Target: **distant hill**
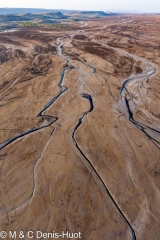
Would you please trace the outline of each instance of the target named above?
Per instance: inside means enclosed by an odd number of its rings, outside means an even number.
[[[44,9],[22,8],[0,8],[0,31],[4,31],[3,30],[15,28],[23,26],[24,27],[34,27],[46,25],[45,26],[57,27],[58,26],[54,24],[60,24],[63,22],[67,23],[69,21],[75,21],[77,22],[82,21],[87,19],[102,18],[100,17],[115,15],[115,14],[110,12],[96,11],[86,11],[58,10]]]
[[[31,13],[35,14],[54,12],[60,12],[64,13],[71,12],[74,10],[67,10],[57,9],[59,10],[51,9],[44,9],[28,8],[0,8],[0,14],[20,14]]]
[[[108,13],[101,11],[80,11],[81,14],[84,14],[91,15],[89,14],[93,15],[98,14],[96,15],[103,16],[113,15],[116,13]]]
[[[75,21],[79,21],[87,19],[99,18],[107,16],[110,16],[117,15],[117,13],[108,12],[100,11],[74,11],[72,12],[64,14],[67,15],[72,19]]]
[[[57,20],[60,19],[67,19],[68,17],[69,16],[65,16],[60,12],[52,12],[48,13],[29,13],[13,14],[0,14],[0,22],[7,22],[24,21],[28,21],[38,19],[43,21],[44,22],[48,21],[49,20],[53,20],[50,22],[54,22],[53,19]]]

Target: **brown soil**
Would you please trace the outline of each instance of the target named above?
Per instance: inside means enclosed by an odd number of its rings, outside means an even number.
[[[160,200],[159,196],[160,188],[160,80],[160,15],[123,15],[112,17],[104,17],[100,19],[88,20],[86,25],[78,23],[71,25],[64,30],[38,29],[21,29],[16,32],[0,33],[0,149],[0,176],[1,180],[0,217],[0,229],[7,231],[36,231],[61,233],[67,230],[71,233],[80,232],[83,240],[126,240],[130,239],[147,240],[159,240],[160,232]]]

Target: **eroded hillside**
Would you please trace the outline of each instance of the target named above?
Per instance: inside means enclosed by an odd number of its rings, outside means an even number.
[[[31,229],[34,233],[38,230],[46,233],[67,231],[71,233],[80,232],[83,240],[116,240],[121,239],[158,240],[160,235],[159,223],[160,219],[160,94],[160,16],[138,15],[116,16],[67,24],[65,29],[22,28],[11,32],[0,33],[0,143],[0,176],[1,180],[0,217],[0,228],[7,232],[12,231],[22,231],[26,233]]]

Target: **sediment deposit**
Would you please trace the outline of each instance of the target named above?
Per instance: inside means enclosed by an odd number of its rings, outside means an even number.
[[[0,228],[7,232],[12,231],[24,231],[24,234],[31,230],[35,232],[39,230],[46,233],[68,231],[72,233],[81,232],[83,240],[130,240],[159,240],[160,232],[159,224],[160,220],[160,67],[160,15],[124,15],[87,20],[80,23],[70,24],[63,29],[21,28],[16,31],[0,33],[0,176],[1,180],[0,194]]]

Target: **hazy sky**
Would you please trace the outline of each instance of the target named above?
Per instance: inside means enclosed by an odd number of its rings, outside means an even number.
[[[135,11],[146,12],[159,12],[160,14],[160,0],[5,0],[1,0],[0,3],[0,7],[13,7],[34,8],[41,8],[56,9],[60,9],[91,10],[104,10],[104,11],[112,9],[128,10],[132,11],[137,10]]]

